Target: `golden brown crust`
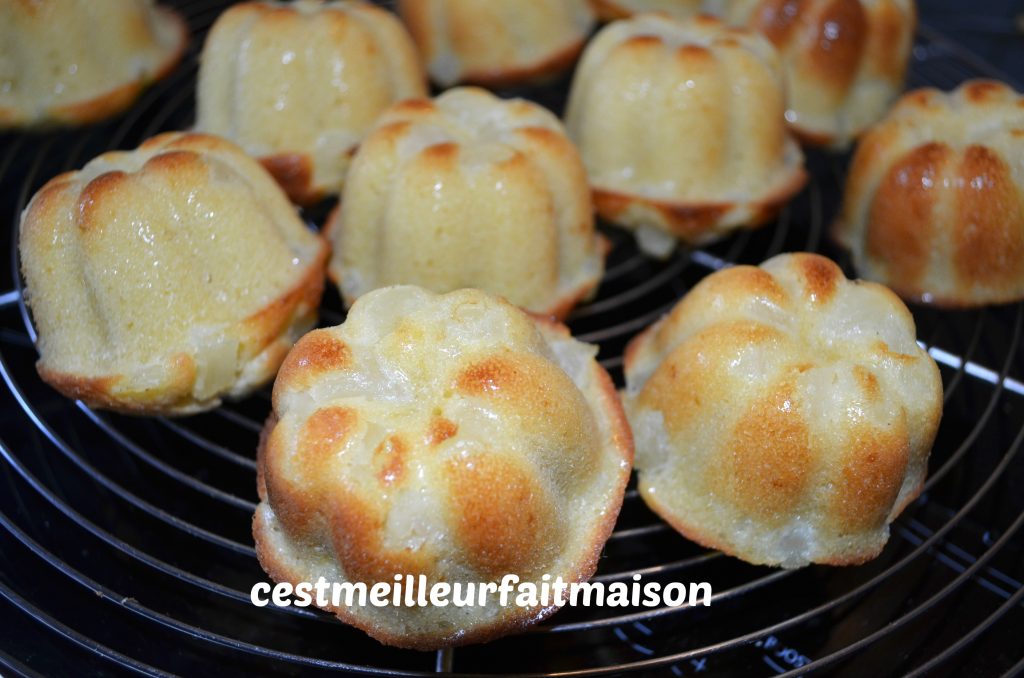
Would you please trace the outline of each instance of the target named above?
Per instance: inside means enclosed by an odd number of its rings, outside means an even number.
[[[508,572],[523,575],[532,574],[547,561],[559,542],[565,538],[564,525],[555,519],[556,508],[543,490],[537,487],[530,474],[510,459],[496,456],[472,455],[450,458],[445,470],[449,493],[449,507],[456,539],[476,568],[490,578],[497,579]],[[515,514],[516,520],[508,520]]]
[[[302,205],[313,204],[324,196],[323,190],[313,186],[313,165],[312,160],[308,155],[299,153],[290,153],[259,158],[259,161],[275,179],[293,202]]]
[[[944,144],[932,142],[918,147],[892,166],[879,185],[870,213],[866,242],[867,252],[873,256],[886,256],[889,260],[890,281],[894,287],[905,288],[918,285],[930,261],[931,245],[936,235],[932,229],[931,217],[936,191],[945,168],[952,156],[952,150]]]
[[[299,433],[299,445],[303,450],[303,455],[297,460],[300,468],[300,475],[306,483],[315,483],[317,478],[325,472],[329,455],[337,451],[351,434],[358,418],[357,412],[350,408],[338,406],[329,406],[318,409],[306,420]]]
[[[690,62],[691,67],[705,67],[711,63],[714,59],[714,54],[709,48],[702,45],[694,44],[685,44],[678,47],[674,53],[674,57],[684,62]],[[632,43],[639,40],[641,45],[644,44],[645,39],[652,36],[637,36],[625,42],[622,46],[628,46]],[[724,38],[717,43],[721,46],[735,47],[737,44],[734,39]],[[661,42],[658,38],[654,38],[655,43]]]
[[[809,62],[815,71],[815,75],[823,82],[841,90],[847,90],[853,83],[860,69],[867,41],[868,21],[861,3],[848,0],[834,0],[823,9],[816,22],[816,33],[819,39],[814,41],[809,54]]]
[[[40,361],[36,365],[37,371],[41,378],[66,397],[109,409],[114,409],[119,403],[109,395],[114,385],[121,379],[120,375],[104,377],[84,377],[56,372],[47,369]]]
[[[633,206],[639,204],[650,208],[657,217],[658,224],[674,236],[687,243],[694,244],[706,242],[727,215],[737,208],[745,211],[750,216],[742,220],[744,227],[753,229],[764,225],[776,216],[785,204],[802,190],[808,179],[807,171],[798,166],[787,182],[768,196],[746,203],[683,203],[650,199],[646,197],[595,187],[593,193],[595,208],[602,217],[613,222],[621,221],[623,214]]]
[[[77,206],[81,216],[78,225],[80,230],[85,233],[96,231],[101,226],[98,219],[94,218],[93,214],[99,211],[102,204],[107,198],[115,196],[118,189],[124,184],[127,174],[123,171],[118,170],[104,173],[96,177],[83,188]]]
[[[421,54],[426,51],[430,39],[431,31],[429,20],[427,3],[420,0],[397,0],[397,10],[401,19]]]
[[[432,420],[425,442],[431,447],[435,447],[454,436],[458,433],[458,425],[446,418],[438,416]]]
[[[595,208],[602,217],[613,222],[621,221],[623,213],[634,204],[640,202],[653,208],[659,216],[659,220],[670,233],[687,242],[697,242],[716,225],[731,206],[722,204],[694,204],[686,205],[662,201],[656,201],[605,189],[595,188],[593,192]],[[751,227],[763,224],[768,218],[759,220],[751,219]]]
[[[1017,282],[1021,274],[1020,262],[1024,260],[1024,203],[1021,186],[1015,183],[1012,170],[999,153],[982,145],[972,144],[963,151],[957,184],[959,208],[952,236],[954,249],[953,268],[961,283],[967,286],[978,282],[991,287],[1008,287]]]
[[[908,23],[912,30],[917,26],[917,8],[915,3],[910,3],[905,14],[892,2],[888,0],[879,7],[869,39],[868,51],[874,55],[875,69],[893,82],[903,82],[908,65],[908,58],[899,50]]]
[[[330,525],[330,543],[351,580],[372,583],[391,581],[395,573],[418,575],[426,570],[430,546],[425,547],[418,552],[387,547],[382,544],[381,532],[386,516],[349,487],[331,496],[327,509]]]
[[[317,186],[314,181],[314,173],[313,160],[308,154],[300,153],[282,153],[258,158],[259,161],[275,179],[288,196],[291,201],[300,206],[310,206],[325,198],[329,192],[325,186]],[[344,154],[350,158],[356,153],[358,147],[351,147]]]
[[[804,128],[795,123],[791,123],[790,128],[791,132],[802,145],[823,148],[832,148],[837,146],[837,144],[846,145],[845,141],[835,134],[820,131],[816,131]]]
[[[854,431],[852,444],[842,461],[840,477],[842,482],[836,484],[831,500],[834,523],[841,532],[850,532],[873,529],[885,524],[899,493],[906,472],[910,454],[906,430],[879,431],[863,425]]]
[[[590,0],[590,4],[601,21],[611,21],[621,19],[628,18],[632,13],[619,5],[612,0]]]
[[[274,386],[274,402],[276,408],[283,392],[287,389],[308,387],[316,378],[330,370],[345,370],[351,363],[351,350],[345,343],[335,338],[324,329],[314,329],[299,339],[289,352],[281,365]]]
[[[802,498],[809,483],[814,460],[809,438],[810,433],[795,403],[792,384],[782,383],[772,392],[754,403],[735,425],[726,448],[730,451],[717,471],[717,485],[723,488],[727,497],[749,515],[756,516],[767,525],[778,525],[788,520]]]
[[[872,371],[860,365],[853,366],[853,373],[869,403],[873,404],[879,402],[882,395],[878,379]]]
[[[800,274],[803,279],[805,294],[811,301],[822,304],[830,302],[837,291],[838,287],[845,279],[840,267],[830,260],[824,257],[806,257],[798,259],[797,264]]]
[[[97,377],[87,377],[59,372],[46,367],[41,359],[36,364],[36,369],[42,380],[66,397],[81,401],[90,407],[106,409],[124,414],[141,416],[159,414],[175,416],[174,408],[189,405],[189,392],[196,375],[196,367],[191,357],[185,354],[179,354],[172,357],[169,362],[175,377],[161,393],[145,394],[120,394],[115,392],[118,384],[123,382],[123,375],[108,375]]]
[[[969,81],[962,86],[963,93],[967,100],[972,103],[981,105],[998,101],[1006,91],[1006,86],[999,82],[988,80],[976,80]]]
[[[1020,149],[1015,131],[1024,121],[1013,105],[1024,103],[1020,95],[1001,82],[981,80],[968,82],[948,94],[928,88],[906,94],[887,117],[866,135],[855,154],[847,180],[842,210],[831,231],[834,238],[851,252],[860,275],[886,283],[904,299],[946,308],[965,308],[1016,301],[1024,295],[1024,185],[1014,177],[1013,159]],[[923,138],[917,131],[923,129],[929,131]]]
[[[760,4],[751,24],[756,27],[774,44],[778,45],[786,43],[799,24],[800,11],[807,3],[802,0],[766,0]]]

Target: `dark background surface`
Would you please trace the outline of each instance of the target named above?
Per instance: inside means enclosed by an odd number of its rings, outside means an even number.
[[[973,51],[1012,78],[1018,88],[1024,85],[1024,0],[921,0],[918,4],[921,23],[946,35]]]

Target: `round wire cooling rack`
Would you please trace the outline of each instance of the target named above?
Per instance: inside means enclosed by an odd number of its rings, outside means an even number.
[[[109,149],[133,147],[156,132],[191,126],[197,51],[224,2],[178,1],[193,30],[193,46],[183,65],[116,120],[82,130],[0,136],[0,208],[9,255],[0,266],[0,333],[0,615],[0,667],[13,674],[124,673],[160,674],[241,673],[321,674],[550,673],[566,674],[767,675],[827,670],[846,673],[994,675],[1024,671],[1024,453],[1023,304],[966,312],[913,308],[921,341],[941,365],[945,391],[945,411],[924,493],[893,525],[891,541],[879,558],[863,566],[785,571],[751,566],[687,542],[647,510],[632,486],[595,578],[601,581],[629,581],[636,573],[648,580],[712,583],[712,606],[671,609],[572,608],[521,635],[450,651],[423,653],[387,648],[317,610],[251,606],[249,587],[265,578],[255,558],[249,525],[255,504],[255,450],[270,391],[185,419],[139,419],[95,411],[62,398],[40,381],[34,370],[34,333],[22,299],[17,257],[17,221],[28,199],[47,179]],[[600,360],[621,384],[621,355],[627,340],[660,316],[705,274],[736,263],[757,263],[781,251],[824,251],[852,274],[848,260],[827,241],[827,226],[839,198],[846,159],[810,153],[811,183],[771,226],[660,262],[642,256],[624,232],[604,228],[614,246],[597,299],[575,311],[569,323],[576,337],[600,345]],[[911,84],[950,88],[970,77],[999,74],[941,37],[922,29],[914,47]],[[567,82],[516,92],[561,111]],[[335,325],[345,317],[336,292],[327,291],[321,322]],[[323,209],[308,216],[320,224]]]

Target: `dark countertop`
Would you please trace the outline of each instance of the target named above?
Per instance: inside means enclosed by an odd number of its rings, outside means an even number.
[[[919,0],[918,5],[921,24],[943,34],[967,48],[996,67],[1014,80],[1018,88],[1024,87],[1024,0]]]

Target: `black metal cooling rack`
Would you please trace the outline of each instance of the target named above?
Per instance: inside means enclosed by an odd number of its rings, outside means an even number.
[[[649,512],[632,488],[598,569],[599,581],[628,580],[636,573],[658,581],[709,581],[716,592],[710,608],[639,610],[567,609],[526,634],[437,654],[388,649],[318,610],[251,606],[250,585],[265,578],[254,557],[249,523],[256,499],[254,452],[261,423],[269,410],[269,391],[188,419],[134,419],[91,410],[56,395],[34,372],[33,334],[20,294],[16,239],[18,216],[32,193],[51,177],[107,149],[133,147],[156,132],[191,126],[197,51],[224,2],[178,1],[193,30],[193,45],[184,65],[118,119],[79,131],[0,136],[0,245],[11,254],[0,263],[0,559],[0,670],[5,674],[363,674],[510,673],[709,675],[769,675],[823,670],[846,675],[998,675],[1024,672],[1024,457],[1024,362],[1021,347],[1024,304],[962,313],[914,308],[920,338],[943,368],[945,411],[924,493],[894,525],[891,541],[879,559],[860,567],[783,571],[751,566],[687,542]],[[658,263],[640,255],[625,234],[606,228],[614,246],[598,297],[570,318],[574,334],[601,347],[600,359],[620,383],[623,345],[710,271],[736,263],[757,263],[781,251],[824,251],[851,272],[847,259],[827,242],[827,224],[836,210],[846,159],[811,153],[812,182],[772,226]],[[922,30],[914,48],[911,84],[951,88],[969,77],[999,74],[942,37]],[[566,81],[543,89],[515,91],[561,111]],[[338,324],[344,315],[337,293],[328,291],[322,313],[324,324]],[[324,208],[307,215],[320,224]]]

